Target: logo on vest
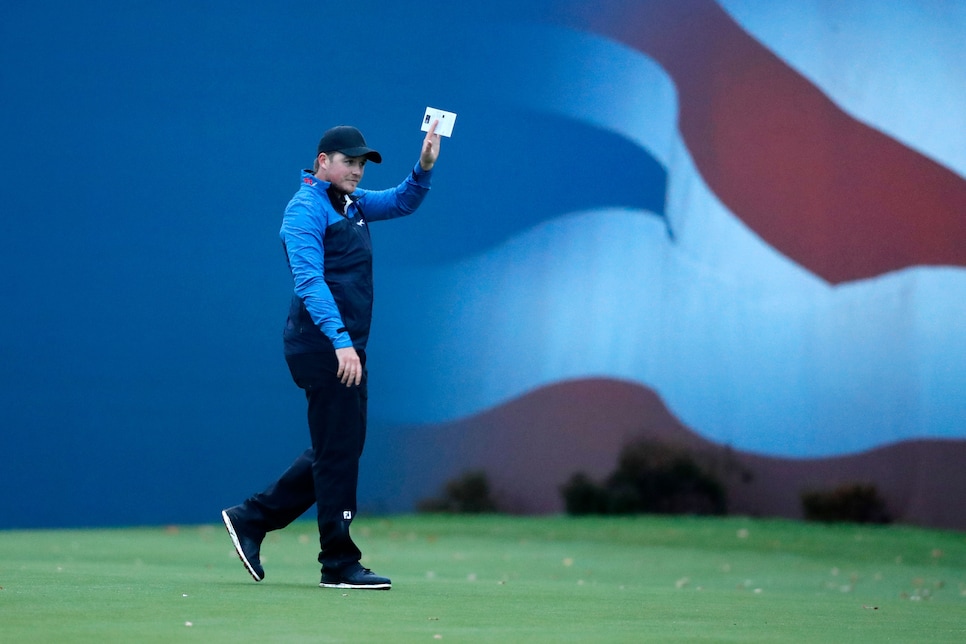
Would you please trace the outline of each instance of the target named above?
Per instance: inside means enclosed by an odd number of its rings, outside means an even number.
[[[352,512],[348,510],[343,511],[343,516],[344,520],[351,520],[352,518]]]

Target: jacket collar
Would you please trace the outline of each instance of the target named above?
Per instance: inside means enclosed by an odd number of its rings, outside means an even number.
[[[326,191],[330,184],[329,182],[320,180],[309,170],[302,170],[301,177],[301,182],[303,186],[307,186],[313,189],[323,196],[326,196]]]

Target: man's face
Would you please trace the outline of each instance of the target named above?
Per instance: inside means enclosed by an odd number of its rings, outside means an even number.
[[[349,157],[340,152],[319,154],[319,167],[318,178],[329,182],[338,190],[347,194],[354,192],[362,178],[367,160],[365,157]]]

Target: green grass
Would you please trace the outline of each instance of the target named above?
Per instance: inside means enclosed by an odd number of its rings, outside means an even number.
[[[267,538],[262,550],[267,579],[255,584],[241,566],[221,525],[144,529],[25,531],[0,531],[0,642],[42,641],[501,642],[777,641],[856,642],[966,641],[966,534],[891,526],[823,525],[771,520],[651,517],[623,518],[405,516],[357,521],[353,529],[369,567],[394,579],[390,592],[319,589],[315,522],[299,522]]]

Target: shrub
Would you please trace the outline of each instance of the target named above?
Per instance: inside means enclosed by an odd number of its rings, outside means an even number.
[[[483,513],[496,511],[496,505],[491,496],[490,485],[486,473],[482,471],[471,471],[464,474],[460,477],[449,481],[445,486],[443,496],[435,499],[427,499],[420,502],[417,507],[418,512],[452,513]]]
[[[572,515],[597,514],[606,514],[609,506],[607,491],[600,485],[591,480],[588,476],[581,472],[573,475],[561,489],[565,504],[566,512]]]
[[[627,514],[650,513],[675,514],[724,514],[727,506],[724,486],[718,479],[706,458],[681,447],[649,440],[641,440],[626,445],[619,454],[617,468],[601,486],[595,483],[582,473],[575,474],[561,489],[568,514]]]
[[[801,493],[801,500],[806,520],[828,522],[883,523],[887,523],[891,520],[886,512],[885,503],[879,495],[875,486],[871,484],[847,483],[830,490],[811,490]]]

